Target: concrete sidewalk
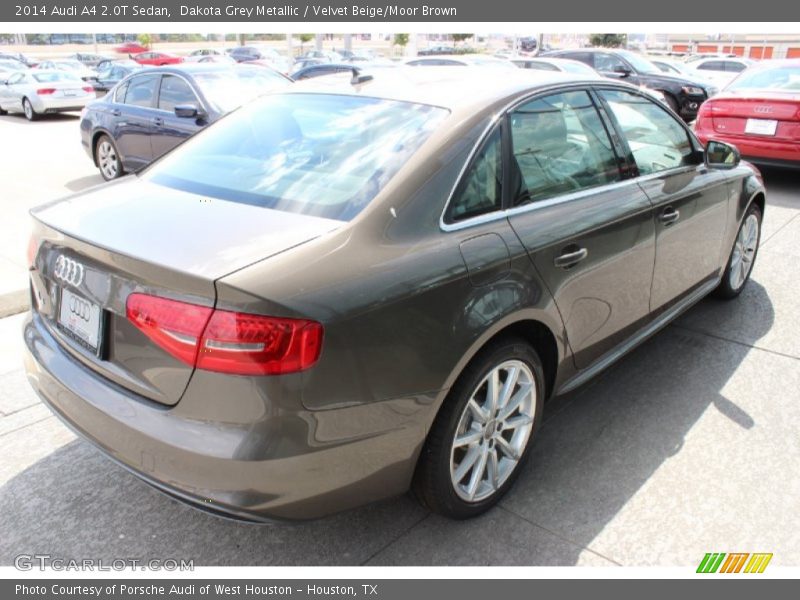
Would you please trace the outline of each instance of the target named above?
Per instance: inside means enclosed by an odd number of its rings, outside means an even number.
[[[27,384],[19,362],[21,315],[0,320],[0,487],[0,564],[9,565],[16,554],[43,552],[59,557],[193,558],[196,565],[560,565],[682,566],[693,570],[706,552],[773,552],[771,565],[800,565],[800,541],[796,521],[800,506],[800,478],[796,477],[800,456],[800,335],[796,282],[800,279],[800,189],[792,174],[767,173],[769,197],[761,248],[751,282],[740,299],[726,303],[708,298],[584,388],[548,404],[532,457],[513,490],[498,507],[478,519],[455,523],[427,513],[407,496],[311,523],[250,525],[226,521],[184,506],[153,490],[78,439],[42,406]]]
[[[2,186],[0,197],[0,209],[3,215],[0,227],[0,318],[27,310],[29,303],[26,253],[30,229],[30,218],[28,212],[32,207],[103,182],[99,173],[81,147],[77,114],[56,114],[35,122],[29,122],[20,114],[0,115],[0,138],[8,149],[0,166],[0,179]]]

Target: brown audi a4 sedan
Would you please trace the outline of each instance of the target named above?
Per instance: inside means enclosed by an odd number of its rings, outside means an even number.
[[[34,388],[55,413],[114,460],[161,490],[206,510],[250,520],[318,517],[413,489],[425,506],[453,518],[473,517],[490,507],[512,486],[534,441],[546,399],[580,386],[708,293],[733,299],[746,285],[757,250],[766,193],[760,176],[730,145],[711,141],[705,150],[678,116],[646,94],[626,84],[549,72],[400,68],[381,75],[319,78],[263,97],[213,124],[142,172],[35,209],[29,258],[33,310],[24,327],[27,375]]]

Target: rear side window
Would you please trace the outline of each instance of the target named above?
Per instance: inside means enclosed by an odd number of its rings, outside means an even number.
[[[726,70],[725,69],[725,63],[718,61],[710,61],[703,63],[696,68],[699,70],[722,71]]]
[[[641,175],[645,175],[679,167],[691,163],[693,148],[689,135],[682,125],[669,113],[653,101],[633,93],[619,90],[604,90],[600,92],[609,105],[626,138]]]
[[[547,63],[535,61],[530,61],[528,64],[528,68],[537,70],[552,71],[558,71],[558,68],[554,65],[550,63]]]
[[[159,95],[158,109],[173,112],[176,105],[187,104],[192,104],[199,105],[196,95],[188,83],[183,78],[171,75],[163,75]]]
[[[124,103],[125,97],[129,83],[129,81],[125,81],[118,86],[115,92],[114,97],[114,101],[117,103]]]
[[[725,71],[730,72],[740,72],[744,71],[747,67],[746,65],[738,62],[732,61],[727,61],[725,64]]]
[[[124,99],[124,104],[151,108],[154,104],[158,80],[158,76],[143,76],[131,79],[128,84]]]
[[[512,169],[512,207],[555,196],[614,182],[620,179],[616,156],[606,130],[587,91],[577,91],[552,95],[534,100],[514,110],[510,116],[513,156]]]
[[[463,178],[449,206],[445,221],[455,222],[501,209],[502,204],[502,155],[501,132],[500,127],[496,127],[484,143],[482,148],[473,161],[469,169]]]

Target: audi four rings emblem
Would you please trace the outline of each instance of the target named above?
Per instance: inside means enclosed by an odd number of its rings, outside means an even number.
[[[75,315],[79,318],[89,323],[91,312],[91,307],[88,301],[78,298],[71,294],[69,301],[69,305],[68,307],[71,313]]]
[[[754,108],[754,112],[761,114],[768,114],[772,112],[774,107],[770,106],[758,106]]]
[[[55,278],[72,285],[75,287],[79,287],[83,281],[84,277],[84,269],[83,265],[72,259],[68,258],[63,255],[59,255],[56,261],[54,273]]]

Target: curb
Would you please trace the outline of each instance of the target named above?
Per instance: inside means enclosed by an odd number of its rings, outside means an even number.
[[[21,313],[27,311],[30,307],[30,297],[28,289],[21,289],[23,290],[14,291],[0,294],[0,318],[3,318]]]

